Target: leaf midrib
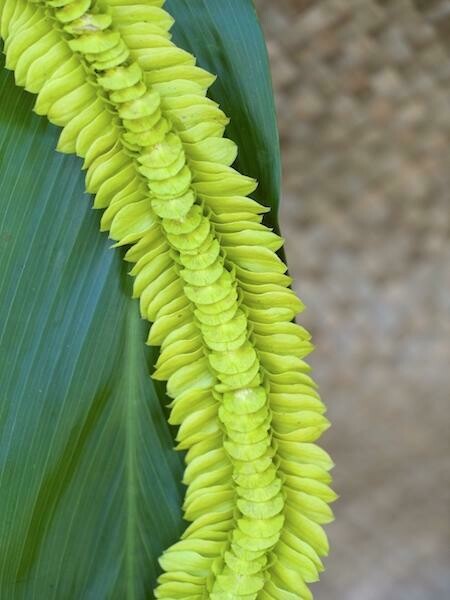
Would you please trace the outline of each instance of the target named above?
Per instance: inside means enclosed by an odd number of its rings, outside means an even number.
[[[126,478],[127,482],[126,497],[126,507],[125,565],[126,573],[127,599],[132,600],[136,599],[135,580],[135,566],[136,530],[138,526],[137,473],[136,454],[138,433],[136,420],[138,409],[139,396],[137,383],[138,379],[134,376],[135,370],[139,363],[138,348],[141,343],[139,332],[139,325],[136,318],[134,302],[130,301],[127,308],[126,325],[125,351],[123,364],[125,375],[124,385],[125,393],[124,401],[126,425]]]

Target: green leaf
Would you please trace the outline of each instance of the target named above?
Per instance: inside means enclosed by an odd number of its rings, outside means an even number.
[[[159,399],[148,373],[154,358],[145,344],[147,326],[139,317],[137,302],[130,299],[130,279],[120,252],[110,250],[107,235],[99,233],[99,214],[90,209],[90,199],[85,193],[80,160],[55,153],[58,131],[32,113],[33,97],[14,87],[12,75],[2,71],[0,78],[1,227],[0,232],[0,261],[3,267],[0,288],[0,508],[0,597],[33,599],[54,598],[144,598],[153,587],[157,573],[157,555],[181,533],[181,457],[172,450],[173,443]]]
[[[1,62],[0,83],[0,353],[0,598],[11,600],[138,600],[151,597],[157,574],[159,553],[178,538],[182,529],[182,456],[173,450],[173,438],[168,428],[162,390],[147,377],[156,359],[153,351],[144,345],[148,327],[140,318],[136,301],[131,300],[131,281],[119,250],[112,251],[107,235],[99,233],[99,214],[91,209],[91,200],[85,193],[80,160],[54,152],[59,131],[32,113],[33,98],[15,86],[12,74],[5,71]],[[265,45],[250,1],[172,0],[167,7],[177,19],[176,40],[198,55],[202,64],[221,76],[213,91],[215,98],[233,118],[229,133],[240,147],[239,168],[261,180],[257,198],[277,207],[279,179],[279,153]]]

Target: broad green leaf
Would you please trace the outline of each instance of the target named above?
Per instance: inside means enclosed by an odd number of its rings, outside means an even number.
[[[130,299],[130,278],[120,252],[110,250],[107,235],[98,233],[99,215],[90,209],[90,198],[85,194],[80,160],[55,153],[57,130],[32,113],[33,97],[14,87],[12,75],[2,71],[0,78],[1,227],[0,338],[0,598],[48,599],[83,598],[145,598],[155,581],[158,554],[181,533],[181,457],[172,450],[173,443],[159,399],[148,373],[154,359],[144,344],[147,326],[140,320],[137,303]]]
[[[173,450],[173,438],[167,423],[162,390],[148,376],[156,357],[144,344],[148,327],[140,318],[136,301],[131,300],[131,282],[120,251],[111,249],[107,235],[99,233],[99,214],[91,209],[91,199],[85,193],[80,160],[54,152],[59,131],[32,113],[33,98],[15,86],[12,74],[4,70],[2,61],[0,75],[0,585],[1,600],[138,600],[151,597],[158,571],[157,556],[182,532],[182,457]],[[278,203],[279,155],[265,47],[250,1],[209,2],[173,0],[167,6],[178,20],[175,36],[201,58],[199,62],[221,76],[213,95],[233,118],[230,134],[240,147],[240,169],[262,180],[257,198],[274,206]]]

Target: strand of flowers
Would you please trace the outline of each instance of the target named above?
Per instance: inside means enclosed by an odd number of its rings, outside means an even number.
[[[1,0],[1,34],[4,39],[8,66],[15,69],[17,83],[38,94],[36,110],[64,128],[58,148],[84,156],[87,169],[87,190],[96,194],[95,207],[105,208],[101,224],[120,245],[132,244],[126,259],[136,263],[134,293],[140,298],[142,315],[154,322],[148,342],[162,346],[154,377],[168,380],[168,393],[174,398],[171,421],[181,425],[178,436],[180,447],[189,449],[187,456],[185,516],[193,522],[180,541],[162,556],[163,573],[155,596],[169,598],[311,598],[305,582],[314,581],[322,567],[319,556],[328,549],[320,524],[332,518],[326,503],[334,499],[327,472],[331,465],[328,456],[312,443],[327,426],[322,406],[303,359],[311,348],[307,332],[290,322],[302,306],[288,287],[285,267],[274,253],[282,241],[261,225],[262,207],[246,197],[256,185],[230,168],[237,152],[234,144],[222,137],[227,120],[218,107],[203,94],[214,78],[194,65],[195,59],[169,42],[168,31],[173,21],[161,8],[162,2],[67,0],[29,1]]]

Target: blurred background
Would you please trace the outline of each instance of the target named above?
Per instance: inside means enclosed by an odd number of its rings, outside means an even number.
[[[334,476],[340,499],[335,505],[336,522],[328,528],[332,549],[322,581],[313,587],[317,600],[450,600],[450,591],[450,183],[450,2],[446,0],[255,0],[269,46],[276,95],[284,165],[282,225],[296,290],[309,308],[300,319],[312,332],[317,349],[311,359],[333,426],[322,441],[337,463]]]

